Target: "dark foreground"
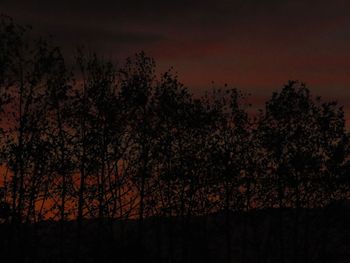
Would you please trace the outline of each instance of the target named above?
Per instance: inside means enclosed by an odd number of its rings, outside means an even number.
[[[80,239],[77,235],[77,227],[75,222],[66,222],[63,226],[57,222],[44,222],[39,224],[26,226],[22,225],[14,230],[10,225],[5,223],[1,225],[1,248],[2,262],[144,262],[319,262],[350,262],[350,206],[346,203],[333,205],[323,209],[301,210],[289,209],[281,210],[273,209],[269,210],[253,211],[245,214],[225,213],[215,214],[205,218],[201,217],[168,219],[155,217],[144,220],[142,235],[140,235],[140,226],[137,221],[85,221]]]

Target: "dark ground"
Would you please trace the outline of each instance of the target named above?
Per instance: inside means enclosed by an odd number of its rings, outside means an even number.
[[[144,221],[144,234],[140,238],[138,234],[138,222],[133,220],[123,221],[103,221],[90,220],[84,222],[82,236],[79,244],[76,233],[76,222],[65,222],[63,233],[59,222],[44,222],[28,226],[22,225],[12,233],[17,233],[11,237],[11,225],[5,223],[1,225],[1,252],[5,260],[0,262],[142,262],[228,262],[227,245],[228,233],[231,235],[231,262],[263,262],[350,262],[350,207],[347,202],[320,209],[299,210],[291,209],[280,210],[276,209],[258,210],[242,214],[230,213],[230,233],[227,229],[225,213],[219,213],[204,217],[196,217],[186,220],[175,218],[168,219],[152,217]]]

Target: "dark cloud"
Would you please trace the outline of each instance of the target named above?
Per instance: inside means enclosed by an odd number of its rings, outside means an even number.
[[[63,31],[71,32],[73,27],[78,30],[74,33],[77,38],[81,35],[84,41],[86,36],[85,31],[91,31],[91,36],[98,31],[105,32],[111,32],[110,36],[115,32],[115,39],[109,37],[107,40],[116,42],[123,41],[122,34],[129,34],[141,44],[150,40],[145,35],[150,34],[150,39],[154,40],[159,36],[172,39],[197,38],[205,41],[209,38],[233,38],[251,41],[263,42],[272,38],[278,41],[282,39],[292,40],[295,36],[303,39],[325,30],[333,29],[338,26],[338,39],[346,36],[342,29],[349,26],[350,19],[347,14],[350,4],[345,1],[335,0],[331,4],[327,1],[310,1],[290,0],[285,1],[269,0],[262,1],[252,0],[218,0],[214,1],[204,0],[184,0],[172,1],[150,0],[146,1],[138,0],[92,0],[88,1],[78,0],[54,0],[46,1],[42,0],[30,1],[3,0],[0,4],[0,9],[15,17],[22,22],[30,23],[52,33],[59,27],[59,33]],[[140,40],[135,36],[140,34]],[[125,37],[127,42],[129,37]]]

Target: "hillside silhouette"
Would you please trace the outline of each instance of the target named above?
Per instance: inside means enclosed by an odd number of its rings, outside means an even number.
[[[18,25],[10,17],[2,16],[0,20],[0,200],[1,257],[7,262],[230,262],[346,262],[350,259],[349,200],[350,138],[346,126],[343,107],[335,101],[326,101],[312,93],[305,83],[290,81],[266,101],[264,109],[253,115],[248,113],[250,106],[244,92],[226,86],[212,89],[199,99],[181,83],[172,69],[158,75],[154,59],[141,52],[119,63],[106,60],[82,48],[77,48],[74,65],[68,65],[60,49],[50,40],[34,37],[30,28]]]
[[[225,215],[221,212],[204,216],[192,217],[185,231],[182,227],[180,218],[165,218],[153,217],[145,219],[145,238],[141,245],[138,241],[137,227],[137,220],[130,219],[122,221],[116,220],[107,223],[101,228],[96,220],[85,220],[81,248],[80,262],[226,262],[227,258],[225,239],[226,231],[231,232],[232,238],[231,244],[232,262],[280,262],[280,245],[279,240],[280,230],[278,226],[280,210],[276,209],[265,209],[241,213],[232,213],[231,226],[230,230],[225,225]],[[348,202],[346,206],[335,203],[326,208],[318,209],[304,209],[300,212],[298,246],[296,254],[294,250],[294,219],[296,211],[292,209],[284,209],[283,214],[284,227],[283,231],[286,262],[335,262],[339,263],[348,262],[349,256],[350,228],[348,223],[350,219],[350,207]],[[16,260],[26,260],[30,262],[75,262],[76,258],[75,244],[76,240],[76,221],[65,222],[64,243],[59,240],[60,226],[57,221],[44,221],[29,226],[24,237],[22,255]],[[3,249],[7,246],[5,237],[9,234],[9,226],[3,223],[1,230],[3,237],[1,241],[2,255],[11,256]],[[64,255],[62,258],[60,246],[64,245]]]

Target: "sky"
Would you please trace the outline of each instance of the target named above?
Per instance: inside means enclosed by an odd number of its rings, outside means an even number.
[[[69,53],[78,45],[83,44],[107,58],[122,59],[142,50],[155,59],[161,71],[173,66],[181,81],[197,94],[211,87],[213,80],[216,86],[227,84],[252,94],[256,103],[260,104],[289,80],[299,80],[305,82],[315,95],[320,95],[328,99],[336,99],[345,107],[347,120],[350,119],[350,1],[302,0],[214,0],[180,0],[176,1],[156,0],[36,0],[0,0],[0,12],[12,17],[19,23],[32,25],[35,30],[43,34],[52,34],[56,42]]]

